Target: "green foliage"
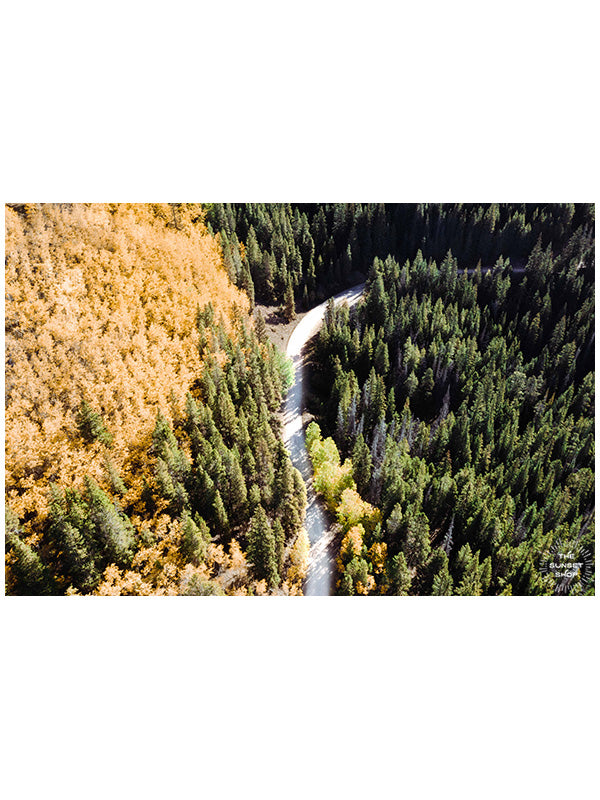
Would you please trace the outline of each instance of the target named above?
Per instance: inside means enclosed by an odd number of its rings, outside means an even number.
[[[528,271],[533,286],[540,290],[549,272],[549,245],[553,252],[568,245],[570,237],[579,230],[582,237],[594,224],[593,210],[584,204],[547,204],[539,206],[524,204],[381,204],[339,203],[333,204],[215,203],[207,206],[207,219],[213,230],[220,231],[231,278],[246,289],[249,281],[246,266],[242,269],[238,242],[244,242],[247,266],[257,298],[265,302],[290,303],[290,285],[299,297],[306,297],[310,304],[348,285],[359,282],[356,276],[370,274],[375,287],[368,312],[374,324],[382,324],[388,315],[387,302],[394,303],[394,293],[371,272],[374,260],[394,255],[399,264],[420,258],[425,266],[421,272],[425,278],[428,260],[448,263],[440,269],[440,288],[453,291],[455,287],[455,259],[464,267],[475,267],[480,260],[483,265],[495,264],[501,255],[523,264],[539,241]],[[498,274],[495,278],[496,314],[502,309],[510,281]]]
[[[259,505],[252,519],[248,536],[248,557],[253,567],[253,573],[257,580],[265,579],[269,587],[275,588],[279,585],[280,579],[278,567],[279,558],[278,554],[281,544],[277,539],[263,507]]]
[[[126,495],[127,489],[118,470],[114,464],[110,459],[106,458],[105,464],[107,476],[110,486],[115,493],[121,495]]]
[[[211,271],[183,256],[188,282],[181,303],[189,296],[201,298],[202,304],[185,309],[188,314],[153,317],[155,276],[159,271],[155,246],[164,232],[161,227],[141,248],[152,264],[139,287],[151,300],[134,324],[146,325],[158,335],[150,340],[152,357],[138,363],[154,364],[156,340],[168,378],[157,376],[151,399],[144,398],[144,410],[154,403],[156,416],[150,444],[146,420],[129,417],[127,437],[117,420],[140,402],[136,370],[138,350],[131,357],[131,380],[113,408],[110,387],[98,396],[118,427],[118,445],[109,454],[95,444],[109,445],[112,439],[99,413],[84,399],[76,414],[80,436],[91,445],[89,477],[67,489],[50,487],[47,514],[26,525],[27,535],[15,529],[7,546],[7,591],[74,592],[169,594],[179,590],[184,573],[186,593],[203,593],[221,585],[230,594],[251,588],[245,550],[253,520],[261,507],[274,537],[277,575],[267,576],[273,587],[287,576],[291,546],[301,528],[307,498],[303,482],[281,442],[280,400],[293,381],[293,365],[269,342],[265,324],[258,314],[254,328],[243,304],[236,306],[215,293],[215,287],[239,302],[243,299],[222,273],[217,245],[210,247],[210,268],[220,275],[206,287],[189,282],[190,276]],[[304,256],[311,258],[310,232],[304,224],[294,253],[288,250],[279,232],[273,241],[274,255],[262,251],[263,227],[248,235],[244,254],[230,212],[215,204],[208,214],[218,214],[224,265],[228,273],[249,295],[270,293],[270,302],[281,302],[286,291],[293,304]],[[164,218],[168,239],[185,254],[194,221],[181,204],[152,205],[153,213]],[[190,349],[190,311],[197,327],[197,353]],[[136,220],[137,207],[126,210],[128,230]],[[53,470],[46,451],[39,454],[46,472]],[[203,225],[193,247],[207,243]],[[299,581],[292,577],[282,591],[295,591]],[[137,277],[145,270],[134,261],[128,262]],[[182,384],[173,384],[173,374],[181,374]],[[69,474],[61,462],[57,474]],[[190,379],[189,366],[198,372]]]
[[[6,548],[12,557],[12,571],[15,582],[14,593],[24,595],[46,595],[55,593],[54,583],[46,566],[42,561],[40,555],[32,547],[22,540],[20,533],[20,528],[18,518],[7,505],[5,512],[5,532]]]
[[[408,569],[411,593],[460,594],[531,594],[552,592],[554,584],[539,574],[542,554],[559,535],[573,542],[594,521],[593,480],[593,234],[586,207],[508,206],[405,208],[404,220],[412,218],[415,226],[412,261],[401,262],[402,248],[386,232],[387,206],[373,216],[372,236],[388,242],[392,255],[376,255],[370,266],[364,300],[353,312],[330,306],[314,347],[312,385],[319,398],[313,406],[325,433],[307,435],[317,486],[332,500],[333,460],[326,433],[332,433],[340,454],[352,456],[353,474],[361,496],[380,510],[382,543],[387,546],[388,591],[395,592]],[[485,253],[486,260],[470,274],[458,268],[475,266],[477,253]],[[452,250],[436,263],[443,241],[453,240]],[[458,239],[444,227],[451,221],[464,233]],[[435,234],[426,226],[435,208]],[[414,235],[398,225],[406,244]],[[339,585],[351,590],[345,574]]]
[[[183,529],[182,533],[181,550],[183,556],[186,561],[198,566],[205,560],[207,552],[208,545],[211,539],[209,528],[204,520],[197,515],[195,521],[186,513],[182,520],[182,525]]]
[[[91,443],[97,441],[109,447],[112,443],[113,437],[107,430],[102,419],[101,415],[94,411],[92,407],[88,404],[86,400],[82,400],[76,416],[77,424],[81,435],[87,443]]]
[[[539,573],[540,557],[559,538],[594,548],[594,209],[588,204],[214,204],[205,210],[211,227],[220,233],[225,269],[250,298],[278,304],[293,318],[296,298],[307,307],[343,287],[366,279],[364,303],[352,310],[330,306],[314,348],[311,394],[319,424],[310,424],[306,436],[317,488],[348,537],[338,588],[342,593],[531,594],[554,592],[553,582]],[[48,519],[26,536],[15,519],[7,515],[7,585],[12,592],[95,591],[110,564],[128,572],[143,548],[163,548],[156,564],[175,546],[188,567],[181,593],[213,593],[230,569],[209,563],[210,533],[225,553],[234,540],[252,550],[252,576],[276,588],[284,576],[287,547],[301,526],[306,496],[303,483],[280,442],[279,403],[293,380],[292,364],[269,343],[264,321],[258,314],[255,329],[241,315],[232,327],[219,316],[218,304],[209,303],[197,310],[198,345],[203,365],[180,410],[176,397],[171,406],[172,420],[158,413],[150,450],[140,451],[125,468],[106,458],[102,489],[89,477],[84,490],[50,488]],[[75,417],[83,441],[110,446],[112,439],[100,415],[84,399]],[[178,205],[156,209],[176,231],[186,222]],[[157,533],[146,533],[154,514],[167,520]],[[97,463],[89,472],[100,481]]]
[[[390,560],[389,565],[389,579],[391,592],[396,595],[407,595],[411,587],[412,580],[412,576],[403,553],[399,553]]]
[[[283,315],[288,322],[294,320],[296,316],[294,294],[291,280],[288,280],[286,286],[283,302]]]
[[[133,553],[134,543],[134,531],[130,521],[127,517],[98,486],[93,479],[86,477],[86,492],[85,497],[88,513],[88,521],[92,531],[94,540],[100,545],[109,561],[120,566],[126,566],[130,564]]]
[[[206,579],[197,574],[193,574],[182,583],[179,594],[182,596],[220,596],[224,595],[222,588],[215,582]]]
[[[61,572],[70,580],[70,584],[77,589],[84,592],[92,591],[98,585],[103,564],[102,547],[95,538],[93,529],[88,518],[89,512],[85,500],[77,493],[72,491],[63,493],[59,488],[51,484],[50,489],[49,532],[51,540],[58,550],[62,568]]]
[[[292,361],[287,357],[278,349],[273,349],[273,357],[281,380],[282,394],[285,396],[294,382],[294,370]]]

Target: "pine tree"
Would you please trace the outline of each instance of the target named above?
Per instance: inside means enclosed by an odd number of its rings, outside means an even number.
[[[255,311],[255,319],[256,323],[255,328],[256,334],[258,339],[261,344],[266,344],[268,340],[268,334],[266,325],[265,320],[263,316],[260,311]]]
[[[281,575],[283,571],[285,547],[285,534],[284,529],[279,519],[275,519],[272,526],[273,535],[275,540],[277,565],[278,573]]]
[[[266,286],[264,276],[261,271],[262,269],[262,254],[255,233],[254,227],[251,224],[246,241],[246,255],[251,273],[259,296],[264,297],[266,290]]]
[[[432,590],[431,594],[436,596],[447,595],[452,595],[453,581],[446,565],[434,576]]]
[[[107,496],[90,477],[86,476],[86,499],[89,511],[89,520],[93,530],[95,539],[103,549],[108,560],[120,566],[126,566],[130,563],[133,551],[134,539],[134,532],[130,521],[110,500]]]
[[[47,568],[43,563],[39,555],[27,544],[15,535],[6,537],[6,542],[15,559],[11,569],[16,578],[16,593],[22,595],[39,595],[54,594],[53,583]]]
[[[391,561],[389,573],[389,581],[393,594],[398,595],[407,595],[410,589],[412,581],[412,577],[403,553],[400,553],[393,557]]]
[[[385,323],[388,313],[388,301],[381,273],[377,272],[366,299],[366,307],[369,321],[377,326],[381,326]]]
[[[220,493],[217,489],[215,493],[212,510],[215,523],[215,531],[218,536],[222,536],[223,535],[228,536],[230,531],[228,516]]]
[[[113,436],[108,432],[100,415],[92,409],[86,400],[82,400],[76,418],[80,433],[86,442],[91,443],[97,440],[106,446],[110,446],[113,440]]]
[[[433,371],[430,366],[425,372],[421,380],[420,385],[420,389],[423,394],[423,401],[427,404],[431,403],[431,397],[435,384],[433,375]]]
[[[250,312],[254,311],[255,295],[255,288],[248,262],[245,257],[243,261],[239,285],[246,293],[250,302]]]
[[[263,507],[259,505],[251,521],[248,537],[248,548],[247,552],[248,558],[253,566],[253,574],[257,580],[265,580],[271,588],[278,587],[280,580],[278,568],[277,545],[274,533]]]
[[[361,496],[365,496],[370,482],[372,470],[372,459],[370,450],[365,441],[361,432],[357,435],[352,454],[352,460],[357,487]]]
[[[235,407],[228,390],[224,386],[219,392],[216,404],[216,408],[215,421],[224,440],[228,447],[232,447],[236,440],[237,428],[237,417]]]
[[[273,493],[273,504],[287,537],[291,536],[299,529],[301,522],[301,505],[302,499],[297,490],[295,472],[283,443],[279,441],[277,447]]]
[[[286,286],[284,297],[283,315],[288,322],[294,320],[296,317],[294,293],[291,280],[288,280]]]
[[[66,495],[51,483],[50,488],[49,519],[48,532],[51,539],[60,552],[65,572],[76,588],[84,592],[93,591],[99,583],[101,575],[97,563],[100,553],[90,536],[87,510],[78,493],[72,492]]]
[[[241,466],[238,453],[236,448],[233,449],[231,464],[229,475],[229,492],[228,505],[230,509],[230,518],[232,522],[240,524],[245,520],[247,509],[247,492],[246,483]]]
[[[405,395],[409,398],[413,397],[417,390],[419,385],[418,379],[412,370],[405,380],[403,388]]]
[[[408,564],[413,567],[417,567],[424,564],[430,552],[429,527],[427,517],[421,512],[417,514],[408,516],[406,537],[402,547],[404,553]]]
[[[182,528],[181,551],[186,561],[198,566],[206,559],[208,545],[210,542],[210,532],[205,521],[198,514],[193,520],[188,514],[184,514],[182,521]]]
[[[390,366],[389,354],[387,344],[382,339],[378,341],[374,356],[374,365],[378,374],[384,377],[387,376]]]
[[[10,569],[16,581],[15,593],[22,595],[43,595],[55,593],[54,583],[48,569],[42,561],[38,553],[22,540],[20,536],[20,528],[18,518],[7,505],[5,511],[5,534],[7,549],[14,559]]]
[[[114,464],[110,459],[106,458],[105,465],[108,480],[113,491],[120,495],[126,494],[127,490],[118,470]]]

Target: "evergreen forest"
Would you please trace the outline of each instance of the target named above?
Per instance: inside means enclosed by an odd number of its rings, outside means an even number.
[[[6,592],[10,594],[183,595],[300,595],[310,566],[309,541],[304,526],[308,490],[283,441],[282,403],[294,380],[293,366],[273,340],[257,305],[278,306],[288,322],[348,287],[364,284],[362,299],[353,307],[328,301],[323,323],[308,346],[305,433],[315,489],[336,532],[334,590],[338,595],[537,595],[594,593],[594,506],[595,210],[593,204],[526,204],[210,203],[206,204],[9,204],[6,208]],[[559,580],[547,563],[558,552],[572,553],[584,566]]]

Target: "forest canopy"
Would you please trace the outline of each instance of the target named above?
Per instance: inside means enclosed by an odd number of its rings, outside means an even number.
[[[450,250],[439,262],[418,250],[414,258],[401,263],[392,255],[372,261],[362,304],[355,308],[329,308],[313,349],[313,382],[318,401],[313,408],[353,472],[360,496],[380,511],[382,523],[362,538],[350,563],[341,566],[337,589],[343,594],[363,593],[368,580],[372,593],[457,594],[544,594],[557,592],[555,576],[544,569],[544,556],[557,550],[585,555],[591,569],[594,549],[594,257],[593,218],[570,213],[571,227],[560,229],[556,244],[542,228],[528,258],[514,266],[507,256],[467,271]],[[566,577],[557,588],[574,593],[593,592],[593,583]],[[377,545],[381,563],[371,553]]]
[[[232,285],[223,266],[220,244],[207,231],[201,206],[185,204],[30,205],[6,208],[6,411],[7,590],[15,593],[196,594],[255,591],[264,593],[283,584],[283,591],[299,591],[306,559],[303,539],[297,542],[304,499],[303,488],[280,441],[277,413],[286,382],[286,362],[267,341],[258,340],[248,314],[248,296]],[[251,545],[258,532],[271,538],[266,552]]]
[[[538,241],[544,249],[551,245],[554,251],[563,248],[575,230],[594,228],[594,206],[590,204],[572,204],[369,203],[319,203],[305,204],[283,203],[215,203],[206,205],[208,228],[220,234],[225,264],[232,281],[261,302],[285,303],[286,293],[293,292],[297,302],[305,309],[330,296],[343,287],[358,283],[368,274],[374,259],[393,255],[400,264],[415,258],[418,250],[426,260],[433,259],[441,263],[450,249],[461,269],[494,264],[500,256],[508,257],[514,265],[523,265]]]
[[[271,342],[263,316],[251,317],[256,303],[279,305],[286,321],[347,287],[365,283],[362,300],[354,307],[330,305],[310,348],[307,443],[315,485],[337,533],[335,591],[345,595],[444,595],[594,593],[594,236],[594,204],[375,204],[371,203],[29,204],[6,206],[6,403],[6,592],[16,594],[301,594],[309,560],[309,542],[303,527],[307,490],[283,443],[281,401],[294,379],[290,361]],[[557,582],[548,560],[558,550],[584,560],[586,571]]]

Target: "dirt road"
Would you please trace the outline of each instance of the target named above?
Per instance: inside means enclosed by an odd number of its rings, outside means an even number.
[[[293,463],[300,472],[306,485],[307,495],[307,506],[305,526],[310,542],[309,567],[304,589],[305,596],[325,596],[331,593],[334,568],[334,556],[330,547],[333,537],[333,531],[329,528],[326,514],[314,491],[312,477],[312,469],[306,448],[302,418],[304,391],[305,365],[303,351],[304,346],[319,328],[324,318],[327,302],[324,302],[307,313],[296,326],[288,342],[286,353],[292,360],[295,372],[295,380],[287,395],[284,411],[284,424],[283,437]],[[346,301],[350,306],[358,302],[365,284],[361,284],[345,291],[334,297],[336,306]]]

